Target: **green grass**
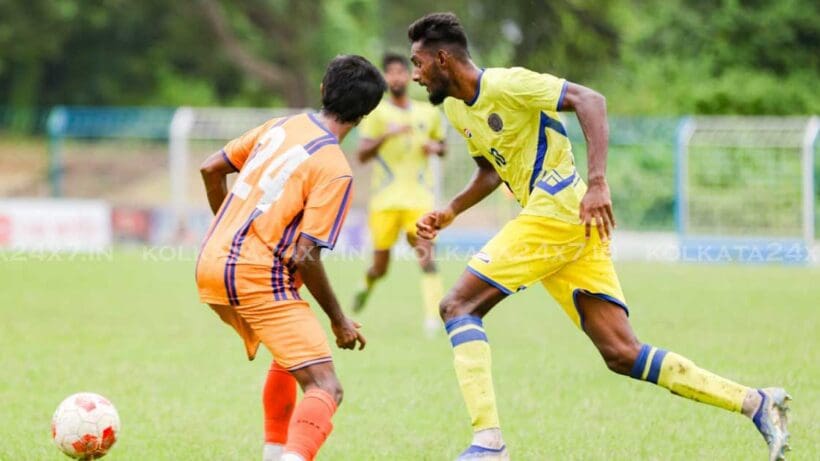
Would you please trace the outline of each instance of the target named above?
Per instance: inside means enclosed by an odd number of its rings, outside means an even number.
[[[197,299],[193,281],[193,260],[155,261],[137,251],[114,254],[110,261],[24,261],[0,253],[0,295],[0,460],[66,460],[50,442],[49,417],[63,397],[78,391],[94,391],[113,399],[123,421],[121,437],[107,460],[260,460],[262,433],[260,395],[269,360],[266,351],[254,362],[246,362],[240,339]],[[505,437],[515,460],[765,460],[765,444],[752,425],[741,416],[673,397],[666,391],[609,373],[584,335],[576,330],[542,288],[535,287],[504,302],[488,319],[487,331],[493,346],[496,387]],[[817,459],[820,449],[820,372],[818,351],[820,270],[803,268],[618,264],[635,327],[642,340],[684,354],[709,369],[751,385],[784,385],[793,394],[793,460]],[[319,456],[319,460],[450,460],[469,442],[470,430],[451,365],[451,351],[444,335],[430,341],[421,336],[417,269],[410,262],[399,262],[371,299],[369,309],[360,317],[370,344],[364,352],[338,351],[335,359],[347,395],[334,420],[335,429]],[[342,299],[348,301],[359,280],[364,262],[329,262],[329,271]],[[451,284],[464,267],[462,262],[442,263],[446,285]]]

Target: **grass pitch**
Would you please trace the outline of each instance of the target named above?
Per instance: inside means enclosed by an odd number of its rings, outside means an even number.
[[[114,401],[122,419],[122,436],[106,460],[252,460],[261,458],[262,420],[260,395],[270,356],[262,351],[255,362],[247,362],[240,339],[197,299],[193,279],[193,254],[167,262],[162,255],[135,250],[96,260],[80,257],[58,260],[0,253],[0,460],[66,460],[51,443],[49,425],[52,412],[64,397],[78,391],[99,392]],[[485,324],[494,352],[494,372],[504,435],[514,460],[766,460],[765,444],[750,422],[741,416],[674,397],[662,389],[611,374],[583,334],[576,330],[542,288],[538,285],[503,302]],[[637,333],[643,341],[679,352],[713,371],[754,386],[784,385],[794,396],[792,419],[793,460],[811,460],[820,456],[820,357],[818,353],[820,270],[806,268],[625,264],[618,265]],[[336,364],[347,395],[334,421],[335,429],[320,455],[319,460],[451,460],[471,440],[468,422],[451,365],[451,350],[444,334],[430,341],[422,336],[418,270],[412,262],[395,262],[386,282],[379,285],[361,319],[370,344],[364,352],[336,351]],[[328,262],[329,273],[345,305],[359,281],[365,262]],[[440,264],[448,287],[463,269],[463,262]]]

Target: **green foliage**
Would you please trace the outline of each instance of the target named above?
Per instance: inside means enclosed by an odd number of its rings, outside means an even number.
[[[0,104],[22,107],[62,104],[121,105],[286,105],[298,107],[318,104],[318,84],[328,60],[339,53],[357,53],[377,61],[384,50],[407,51],[406,29],[411,21],[431,11],[454,11],[461,17],[470,38],[474,58],[482,66],[524,65],[536,70],[554,73],[599,89],[608,96],[610,111],[619,114],[681,114],[686,113],[799,114],[820,112],[820,92],[816,91],[820,65],[820,4],[811,0],[724,0],[710,3],[697,0],[558,0],[544,3],[530,0],[421,0],[410,2],[391,0],[233,0],[128,1],[36,0],[6,0],[0,4]]]

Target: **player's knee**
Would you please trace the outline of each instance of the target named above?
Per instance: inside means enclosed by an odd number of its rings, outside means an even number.
[[[344,393],[343,387],[339,381],[334,379],[335,380],[329,380],[319,384],[319,387],[333,397],[338,406],[342,402]]]
[[[439,312],[442,319],[445,322],[451,319],[468,313],[463,311],[464,302],[463,302],[455,296],[448,294],[441,301],[439,305]]]

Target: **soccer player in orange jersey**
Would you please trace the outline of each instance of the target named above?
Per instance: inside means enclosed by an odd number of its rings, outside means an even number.
[[[330,286],[320,258],[321,248],[333,248],[342,226],[351,201],[352,174],[339,143],[360,120],[377,106],[387,86],[379,71],[363,57],[348,55],[332,59],[322,81],[322,111],[273,119],[228,143],[223,150],[210,156],[200,167],[210,204],[216,216],[205,237],[197,263],[196,276],[200,298],[242,337],[249,360],[254,358],[260,342],[266,346],[274,357],[263,392],[265,423],[264,461],[312,461],[333,427],[330,421],[342,398],[342,388],[335,373],[328,341],[315,315],[298,291],[304,283],[330,319],[337,346],[344,349],[364,348],[366,340],[359,331],[360,325],[345,317]],[[239,175],[228,193],[226,176],[237,171]],[[296,406],[296,382],[305,391],[302,401]]]

